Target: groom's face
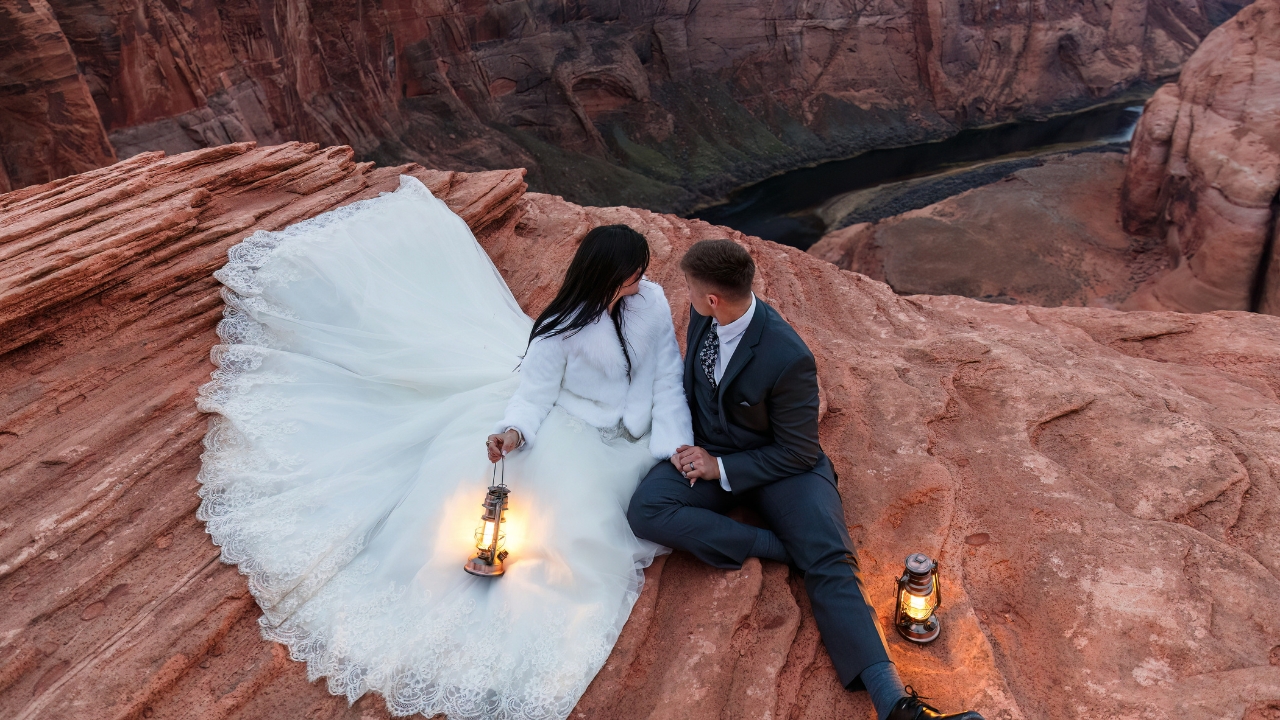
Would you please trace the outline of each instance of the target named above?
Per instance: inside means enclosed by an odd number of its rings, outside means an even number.
[[[715,307],[719,302],[720,297],[704,284],[685,273],[685,278],[690,301],[696,312],[704,316],[714,316]]]

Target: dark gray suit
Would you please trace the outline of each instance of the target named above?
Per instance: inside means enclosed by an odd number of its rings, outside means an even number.
[[[820,446],[818,428],[819,399],[815,361],[807,346],[775,310],[757,298],[756,311],[715,389],[695,360],[712,320],[691,310],[685,362],[685,390],[693,414],[695,442],[722,461],[732,493],[725,492],[716,481],[698,481],[692,488],[669,461],[658,462],[641,483],[631,501],[628,516],[635,535],[690,553],[718,568],[737,569],[746,560],[760,531],[724,515],[737,503],[753,507],[779,537],[795,565],[802,572],[821,635],[843,684],[850,685],[867,666],[888,660],[884,637],[862,590],[857,557],[846,528],[834,468]]]

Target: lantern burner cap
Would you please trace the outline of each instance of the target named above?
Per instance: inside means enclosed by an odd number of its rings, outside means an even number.
[[[922,553],[914,553],[906,558],[905,565],[907,571],[914,575],[928,575],[934,570],[936,563],[930,558]]]

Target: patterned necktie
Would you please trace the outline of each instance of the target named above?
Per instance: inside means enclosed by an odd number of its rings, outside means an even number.
[[[715,370],[720,351],[720,345],[717,328],[717,324],[713,322],[698,355],[699,362],[713,390],[717,388],[718,384],[715,378]]]

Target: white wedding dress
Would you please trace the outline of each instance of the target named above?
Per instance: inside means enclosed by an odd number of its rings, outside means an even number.
[[[535,442],[506,458],[505,479],[511,490],[505,576],[485,579],[464,573],[491,473],[483,445],[516,390],[531,324],[465,224],[415,179],[402,177],[401,188],[275,232],[258,232],[229,251],[229,263],[217,273],[227,307],[212,356],[218,368],[197,401],[211,416],[203,458],[200,516],[227,563],[237,563],[262,611],[263,636],[288,645],[292,658],[306,662],[310,680],[325,676],[330,692],[355,700],[368,691],[380,692],[394,715],[443,713],[451,718],[565,719],[607,657],[638,595],[645,567],[662,548],[634,537],[624,515],[631,493],[655,461],[646,442],[625,432],[604,433],[556,405],[542,423]]]

